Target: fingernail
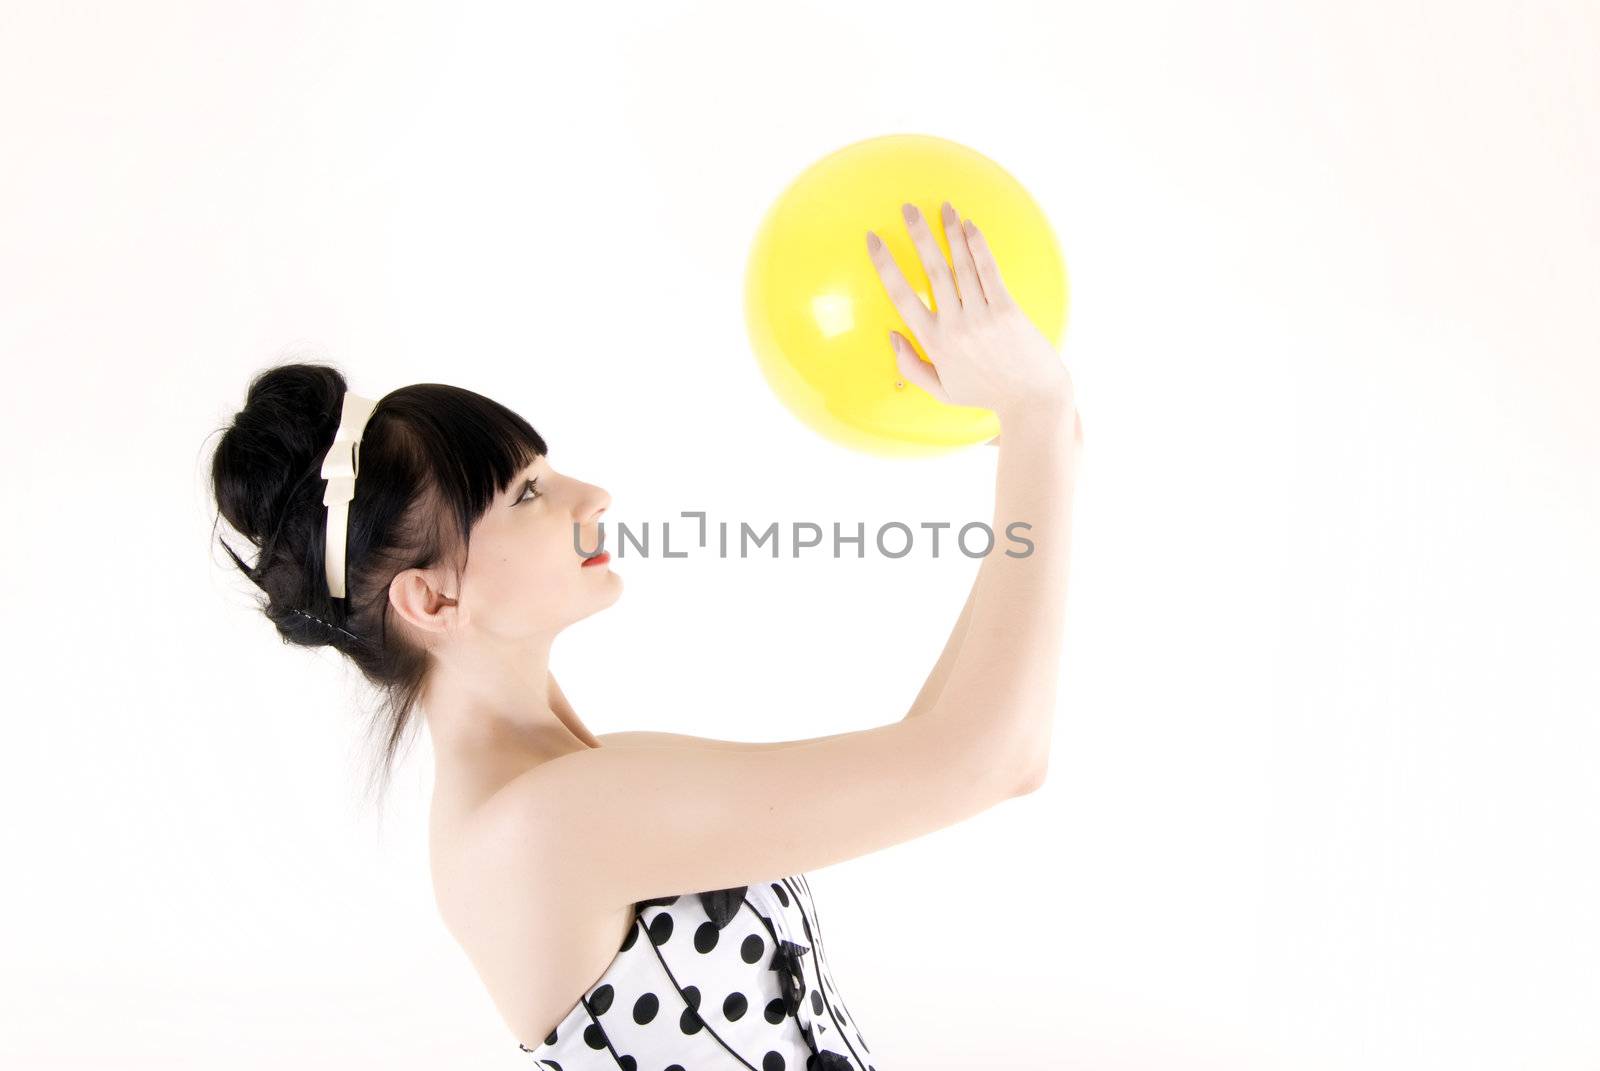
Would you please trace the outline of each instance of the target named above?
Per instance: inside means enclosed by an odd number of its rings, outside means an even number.
[[[944,219],[948,221],[954,222],[957,217],[955,211],[949,201],[942,202],[941,211]]]
[[[902,206],[902,210],[905,220],[909,223],[914,222],[917,216],[917,210],[914,204],[905,202]]]
[[[867,234],[867,244],[870,251],[876,252],[881,248],[882,242],[875,233],[869,231]]]

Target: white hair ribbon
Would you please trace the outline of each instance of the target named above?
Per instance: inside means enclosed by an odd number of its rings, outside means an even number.
[[[330,594],[336,597],[345,597],[345,565],[349,504],[352,500],[359,467],[359,448],[365,426],[377,404],[376,400],[365,398],[346,391],[343,398],[341,418],[334,440],[322,463],[321,475],[327,482],[323,502],[328,507],[326,537],[325,570]]]

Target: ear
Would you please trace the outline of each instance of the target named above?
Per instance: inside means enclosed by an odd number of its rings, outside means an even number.
[[[389,587],[389,600],[398,615],[411,626],[425,633],[443,634],[461,623],[458,617],[460,611],[457,600],[443,592],[443,578],[438,574],[422,569],[415,568],[401,571],[393,579]]]

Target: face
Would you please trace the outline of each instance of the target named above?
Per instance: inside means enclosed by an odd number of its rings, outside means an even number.
[[[480,633],[508,640],[534,635],[549,635],[614,603],[621,593],[622,580],[603,557],[585,564],[602,543],[598,519],[611,502],[604,489],[556,471],[544,457],[537,458],[494,503],[472,529],[470,552],[458,600],[464,623]],[[609,538],[603,549],[611,551]]]

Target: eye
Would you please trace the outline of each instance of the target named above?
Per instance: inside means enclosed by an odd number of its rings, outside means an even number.
[[[538,478],[536,477],[525,482],[523,496],[517,500],[517,504],[530,500],[526,497],[527,491],[534,491],[533,498],[541,497],[543,493],[537,490]]]

